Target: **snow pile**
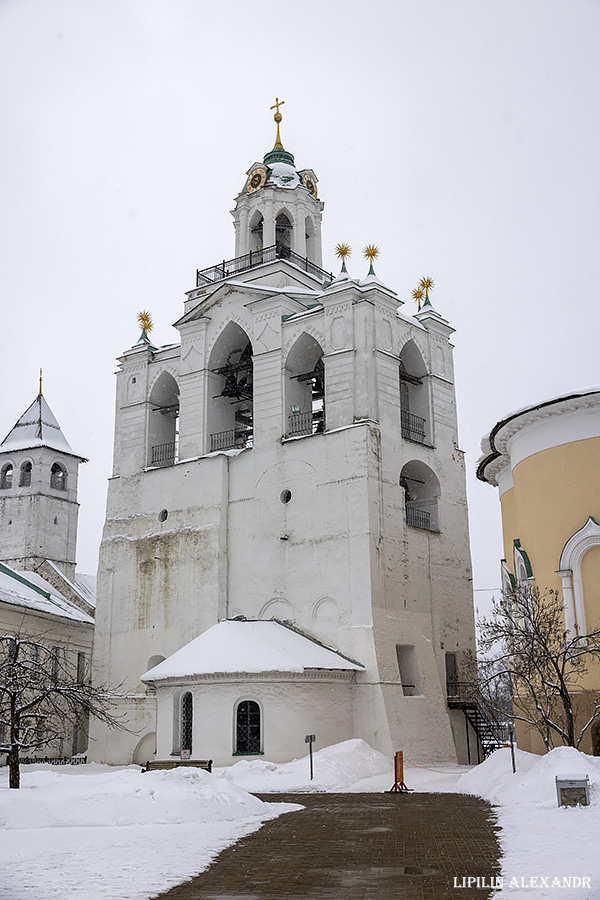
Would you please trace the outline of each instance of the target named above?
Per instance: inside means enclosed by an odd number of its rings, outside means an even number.
[[[479,795],[495,803],[505,806],[520,805],[534,805],[538,807],[557,807],[555,776],[590,775],[590,803],[597,802],[597,791],[600,784],[600,758],[588,756],[570,747],[561,747],[553,750],[544,757],[516,750],[516,773],[512,772],[510,749],[506,748],[497,751],[481,764],[461,777],[457,785],[458,790]]]
[[[67,770],[44,766],[22,767],[20,791],[7,789],[7,768],[1,769],[0,814],[2,854],[0,860],[0,900],[128,900],[145,900],[203,871],[221,850],[253,831],[265,821],[286,812],[302,809],[298,804],[264,803],[237,786],[197,768],[141,773],[140,767],[114,768],[92,764]]]
[[[351,792],[365,790],[381,791],[390,789],[393,783],[393,767],[390,759],[372,748],[361,739],[353,739],[316,751],[313,755],[314,779],[310,781],[310,765],[308,756],[281,764],[275,764],[258,759],[252,760],[242,760],[231,767],[216,769],[215,773],[221,779],[257,793],[303,791]]]
[[[138,766],[115,772],[104,772],[93,777],[83,778],[60,771],[37,771],[24,778],[25,789],[6,792],[0,810],[0,826],[10,829],[30,828],[34,822],[36,828],[94,826],[156,825],[222,821],[230,821],[261,815],[265,812],[265,804],[235,785],[222,780],[199,768],[179,768],[174,770],[141,773]],[[56,804],[56,792],[60,792],[61,802]]]
[[[485,761],[459,779],[457,790],[477,794],[497,804],[496,813],[501,829],[499,840],[503,852],[502,863],[503,888],[493,896],[498,900],[549,900],[558,896],[563,900],[574,898],[589,900],[600,895],[600,859],[597,849],[597,836],[600,832],[600,759],[583,754],[572,748],[562,747],[542,756],[516,751],[517,772],[513,773],[509,748],[498,750]],[[558,807],[555,782],[555,776],[590,775],[590,807]]]

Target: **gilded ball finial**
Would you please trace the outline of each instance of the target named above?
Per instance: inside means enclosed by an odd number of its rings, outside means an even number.
[[[153,327],[153,323],[151,315],[149,311],[145,310],[140,311],[137,317],[138,323],[143,331],[147,333],[151,331]]]

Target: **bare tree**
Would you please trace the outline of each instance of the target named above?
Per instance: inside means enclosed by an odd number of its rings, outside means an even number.
[[[565,630],[563,603],[557,591],[551,590],[541,593],[537,587],[520,583],[494,603],[491,616],[478,621],[481,656],[479,678],[482,692],[489,697],[494,695],[489,686],[511,680],[514,718],[534,727],[540,734],[547,749],[563,744],[577,748],[594,721],[600,716],[600,698],[591,696],[581,685],[591,662],[600,659],[600,629],[584,634],[573,634]]]
[[[127,730],[125,726],[111,711],[113,693],[91,684],[89,667],[81,666],[81,658],[58,647],[48,647],[41,638],[4,633],[0,638],[0,751],[8,754],[9,788],[20,788],[19,758],[22,752],[48,746],[61,746],[69,727],[86,728],[90,718],[94,717],[116,729]]]

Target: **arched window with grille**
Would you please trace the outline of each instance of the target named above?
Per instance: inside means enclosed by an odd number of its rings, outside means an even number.
[[[187,692],[183,694],[181,701],[181,738],[180,747],[182,755],[187,750],[191,756],[192,747],[193,715],[193,698],[191,692]]]
[[[236,753],[241,754],[256,754],[261,753],[261,713],[259,705],[256,701],[250,700],[243,700],[238,703],[236,714]]]

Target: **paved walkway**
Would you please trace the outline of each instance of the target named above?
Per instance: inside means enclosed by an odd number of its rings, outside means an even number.
[[[465,889],[453,886],[455,875],[461,885],[463,876],[485,876],[487,885],[500,872],[495,820],[490,805],[470,795],[421,793],[396,795],[384,794],[309,794],[261,795],[261,800],[303,803],[305,810],[281,816],[222,852],[204,873],[160,896],[160,900],[325,900],[434,900],[452,898],[485,900],[493,895],[491,889]]]

